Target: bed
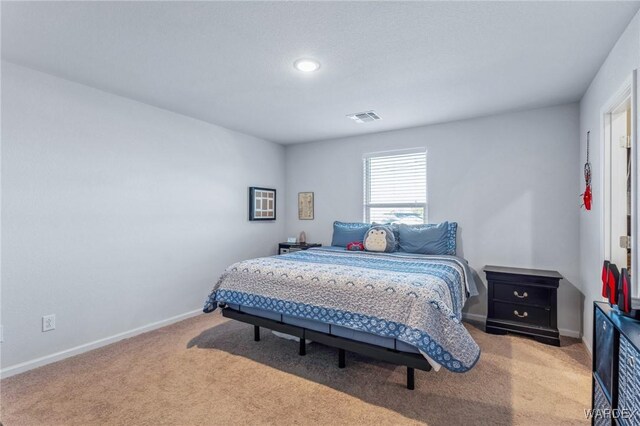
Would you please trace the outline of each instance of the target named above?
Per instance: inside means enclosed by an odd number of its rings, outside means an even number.
[[[462,323],[462,309],[468,298],[478,294],[474,278],[465,260],[455,256],[399,253],[350,252],[341,247],[325,247],[276,256],[246,260],[230,266],[222,275],[205,302],[204,311],[211,312],[220,307],[224,316],[254,325],[255,339],[259,340],[260,326],[297,337],[300,342],[300,354],[305,355],[305,343],[307,339],[339,348],[339,367],[345,367],[345,351],[358,352],[371,357],[407,366],[407,387],[413,389],[414,368],[425,370],[444,368],[454,372],[466,372],[474,366],[480,356],[480,349]]]

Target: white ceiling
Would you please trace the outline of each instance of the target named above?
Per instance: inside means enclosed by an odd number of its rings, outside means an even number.
[[[2,2],[2,55],[3,59],[279,143],[294,143],[395,129],[579,100],[612,47],[640,5],[636,2],[295,2]],[[309,76],[293,69],[292,62],[301,57],[317,58],[323,67]],[[366,124],[356,124],[344,115],[374,109],[383,120]]]

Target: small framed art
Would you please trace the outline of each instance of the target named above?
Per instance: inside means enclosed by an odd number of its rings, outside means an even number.
[[[276,220],[276,189],[254,187],[250,187],[249,202],[249,221],[271,221]]]
[[[314,192],[300,192],[298,195],[298,200],[299,220],[314,220]]]

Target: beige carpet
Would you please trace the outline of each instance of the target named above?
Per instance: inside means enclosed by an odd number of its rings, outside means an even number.
[[[488,335],[471,325],[467,326],[483,351],[475,368],[467,373],[416,371],[416,390],[405,389],[405,369],[347,354],[347,369],[337,369],[337,351],[317,344],[309,344],[307,356],[297,356],[297,342],[285,341],[264,330],[262,342],[254,342],[252,326],[224,319],[217,313],[200,316],[1,381],[1,420],[5,426],[32,425],[159,425],[226,424],[408,424],[425,423],[430,425],[515,424],[540,425],[586,423],[584,411],[590,404],[590,359],[583,345],[574,339],[564,340],[561,348],[547,346],[522,337]]]

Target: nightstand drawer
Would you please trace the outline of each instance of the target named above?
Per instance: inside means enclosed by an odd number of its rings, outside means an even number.
[[[551,306],[550,305],[551,290],[543,287],[536,287],[524,284],[499,282],[494,282],[493,289],[493,299],[512,303],[528,305],[535,305],[545,307]]]
[[[521,304],[510,303],[506,302],[494,301],[494,318],[500,320],[505,320],[543,327],[550,327],[550,310],[540,307],[529,306]]]

